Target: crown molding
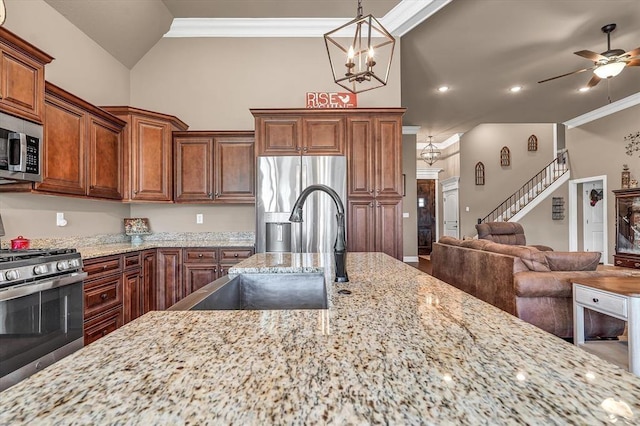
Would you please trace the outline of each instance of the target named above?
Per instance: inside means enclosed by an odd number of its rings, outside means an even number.
[[[322,37],[326,33],[349,22],[353,17],[347,18],[174,18],[169,30],[163,37],[307,37]],[[397,36],[402,36],[453,0],[402,0],[386,15],[379,20],[391,34]]]
[[[405,135],[417,135],[417,134],[421,127],[419,126],[402,125],[402,134]]]
[[[595,120],[602,118],[620,111],[640,104],[640,92],[604,106],[562,123],[566,126],[566,130],[583,125]]]

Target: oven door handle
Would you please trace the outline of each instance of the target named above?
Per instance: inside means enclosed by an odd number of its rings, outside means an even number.
[[[40,282],[29,282],[0,290],[0,301],[4,301],[26,296],[35,293],[81,282],[87,277],[87,272],[76,272],[71,274],[49,280],[45,280]]]

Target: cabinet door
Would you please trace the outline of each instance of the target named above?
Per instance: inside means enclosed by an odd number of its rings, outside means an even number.
[[[196,264],[184,263],[184,270],[183,280],[184,284],[184,295],[185,297],[193,292],[214,281],[218,278],[218,267],[214,264]]]
[[[159,201],[171,201],[173,193],[172,186],[173,171],[171,125],[168,123],[134,115],[131,120],[131,138],[132,142],[131,159],[131,170],[132,200]]]
[[[3,111],[43,124],[44,66],[28,57],[17,52],[4,49],[0,51],[0,68],[1,72],[0,91],[0,105]]]
[[[253,138],[243,137],[215,137],[215,171],[216,175],[215,184],[215,198],[216,202],[227,203],[255,203],[255,171],[254,142]]]
[[[86,123],[84,111],[60,99],[52,97],[46,97],[45,110],[47,124],[44,127],[44,135],[42,161],[43,182],[35,184],[35,189],[41,191],[80,195],[86,195],[86,169],[85,155]]]
[[[122,307],[118,307],[111,310],[86,321],[84,325],[84,344],[85,346],[107,335],[123,325],[123,312]]]
[[[174,200],[177,202],[211,202],[213,198],[213,138],[209,137],[177,137],[174,141],[175,163],[175,187]]]
[[[349,199],[348,204],[347,244],[348,251],[353,252],[370,252],[375,251],[375,215],[374,200],[370,198],[368,199]]]
[[[344,155],[345,147],[345,121],[344,117],[303,117],[303,138],[302,136],[303,145],[302,150],[304,155]]]
[[[347,146],[348,172],[348,196],[374,196],[374,175],[373,154],[374,150],[372,146],[373,142],[373,126],[371,120],[367,117],[350,117],[347,122],[348,141]]]
[[[402,261],[402,200],[375,200],[375,217],[376,215],[375,225],[376,251],[383,252]]]
[[[121,129],[111,125],[96,117],[88,115],[89,139],[89,187],[88,196],[112,199],[122,199],[122,152],[123,142]]]
[[[257,155],[265,156],[282,155],[295,155],[300,154],[300,145],[302,138],[302,130],[301,117],[281,116],[283,117],[261,117],[256,120],[256,133]]]
[[[375,120],[375,173],[376,177],[375,182],[375,196],[402,196],[401,180],[402,170],[402,128],[401,117],[395,116],[390,117],[380,117]]]
[[[136,269],[123,274],[123,281],[124,291],[123,308],[124,322],[125,324],[139,317],[142,313],[142,284],[141,269]]]
[[[182,259],[182,250],[178,248],[172,249],[157,249],[157,310],[164,310],[170,307],[182,298],[182,277],[181,273]]]
[[[142,291],[143,307],[142,312],[143,314],[157,309],[157,304],[156,297],[157,293],[156,278],[156,249],[148,250],[143,252],[142,269]]]

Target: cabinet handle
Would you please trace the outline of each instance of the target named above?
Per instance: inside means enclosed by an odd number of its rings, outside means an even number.
[[[369,204],[370,207],[373,207],[373,202],[372,200]]]
[[[103,337],[106,336],[107,332],[106,328],[105,330],[102,330],[102,335]]]
[[[301,149],[298,145],[296,148],[296,151],[300,151]]]
[[[105,270],[109,267],[107,265],[103,265],[103,270]]]
[[[203,254],[198,254],[198,257],[201,258],[203,257]]]
[[[634,266],[637,268],[640,267],[640,263],[636,262],[635,264],[634,262]]]
[[[619,260],[615,262],[617,263],[616,264],[618,265],[622,263],[623,262]]]
[[[305,152],[309,151],[308,150],[308,147],[304,147],[303,150]]]
[[[598,298],[594,298],[592,299],[594,303],[598,303],[599,301],[599,299]]]
[[[380,190],[378,189],[376,189],[376,193],[379,194],[380,192]]]
[[[210,197],[211,199],[213,195],[210,191],[208,194],[209,199]]]
[[[102,293],[100,296],[101,299],[103,300],[107,299],[108,295],[107,293]]]
[[[215,192],[214,196],[217,197],[219,197],[219,193],[217,192]]]
[[[238,257],[238,253],[235,253],[234,256],[235,257],[237,258]],[[638,265],[637,263],[636,266]]]
[[[138,191],[136,190],[133,191],[134,194],[138,194]]]

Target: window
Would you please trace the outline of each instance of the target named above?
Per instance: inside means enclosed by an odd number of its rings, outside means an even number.
[[[510,166],[510,151],[508,147],[504,146],[501,150],[500,155],[500,162],[501,166]]]
[[[475,167],[475,184],[478,185],[484,185],[485,183],[485,168],[483,163],[482,162],[478,162]]]

